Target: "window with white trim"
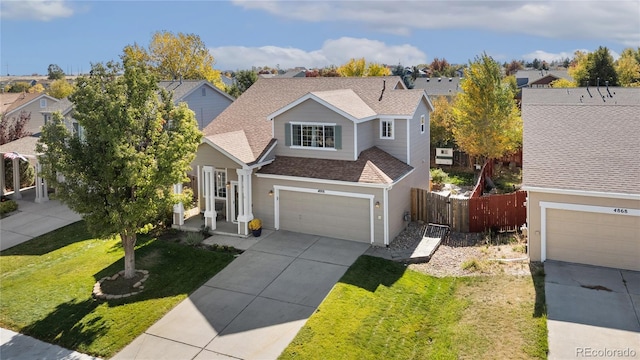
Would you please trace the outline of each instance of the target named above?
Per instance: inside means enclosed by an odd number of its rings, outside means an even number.
[[[296,124],[292,124],[291,136],[292,136],[291,142],[292,146],[316,148],[326,148],[335,149],[335,125],[325,125],[319,124],[315,125]]]
[[[215,190],[214,188],[215,194],[215,198],[226,198],[226,188],[227,178],[226,169],[224,170],[217,170],[217,168],[214,172],[215,184]]]
[[[47,106],[47,99],[43,99],[45,98],[41,99],[40,100],[40,108],[46,108]]]
[[[420,133],[424,135],[426,123],[425,116],[426,115],[422,114],[420,120]]]
[[[392,119],[390,120],[380,120],[380,138],[383,139],[394,139],[394,120]]]
[[[44,114],[44,125],[47,125],[51,119],[51,115],[49,114]]]

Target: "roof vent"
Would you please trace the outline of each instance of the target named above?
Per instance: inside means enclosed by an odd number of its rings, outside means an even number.
[[[451,81],[452,83],[452,78],[451,77],[448,79],[450,83]]]
[[[442,78],[440,78],[442,77],[438,78],[438,82],[441,82]]]

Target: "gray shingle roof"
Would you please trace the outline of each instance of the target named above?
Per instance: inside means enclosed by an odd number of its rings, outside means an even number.
[[[524,124],[523,145],[523,185],[533,187],[631,194],[640,194],[640,88],[601,88],[545,89],[524,89],[522,99],[522,116]]]
[[[378,115],[412,115],[424,94],[422,89],[405,90],[400,77],[366,77],[354,78],[333,77],[275,78],[260,78],[244,93],[203,130],[206,136],[244,130],[247,141],[253,153],[253,161],[258,159],[272,139],[272,128],[268,116],[311,92],[319,92],[348,89],[352,91],[369,107]],[[234,153],[235,149],[222,147],[228,152],[237,157]],[[385,90],[381,100],[379,101],[383,86]],[[404,90],[393,90],[397,85]]]
[[[414,82],[414,89],[424,89],[428,96],[432,97],[441,96],[453,96],[461,91],[460,84],[462,78],[458,77],[454,77],[452,78],[417,78]]]

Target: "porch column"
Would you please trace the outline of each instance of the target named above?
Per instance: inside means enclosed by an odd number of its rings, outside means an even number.
[[[21,199],[22,197],[20,191],[20,180],[19,163],[20,159],[17,157],[12,159],[13,167],[13,179],[14,191],[13,198],[16,199]]]
[[[238,221],[239,233],[246,236],[248,233],[248,222],[253,219],[252,209],[251,179],[252,169],[237,169],[239,194],[238,195]]]
[[[174,205],[173,210],[173,221],[174,225],[176,225],[180,226],[184,225],[184,207],[182,202],[178,202],[180,203]],[[178,194],[182,194],[183,188],[182,182],[177,184],[174,184],[174,193]]]
[[[1,154],[0,159],[0,195],[4,195],[5,193],[6,188],[5,179],[5,167],[4,154]]]
[[[216,220],[217,214],[215,210],[215,201],[214,197],[215,193],[214,182],[214,168],[210,166],[203,166],[202,175],[204,198],[205,204],[204,219],[204,223],[205,227],[209,227],[209,229],[214,230],[216,229]]]
[[[41,177],[42,165],[38,162],[35,166],[35,171],[36,175],[35,179],[36,191],[36,196],[35,203],[41,203],[49,201],[47,184],[45,179]]]

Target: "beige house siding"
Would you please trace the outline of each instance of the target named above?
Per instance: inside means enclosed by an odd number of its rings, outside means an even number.
[[[186,102],[189,107],[195,114],[198,124],[199,129],[203,129],[207,125],[225,109],[232,103],[232,100],[223,96],[210,87],[205,85],[202,85],[182,100],[182,101]],[[205,89],[205,96],[202,95],[202,89]]]
[[[579,212],[561,209],[547,209],[546,256],[548,260],[554,256],[569,261],[612,267],[630,267],[629,262],[636,262],[640,257],[640,217],[611,214],[606,214]],[[547,202],[597,206],[625,209],[640,209],[640,201],[635,200],[585,196],[554,194],[538,192],[529,192],[528,199],[528,220],[529,255],[532,261],[541,261],[542,223],[540,202]],[[594,258],[595,253],[601,254]],[[581,221],[582,225],[575,225]],[[607,245],[602,246],[606,240]]]
[[[279,140],[275,151],[277,156],[286,156],[327,159],[342,160],[354,160],[354,127],[352,121],[329,109],[313,100],[309,99],[295,107],[274,118],[274,137]],[[338,150],[310,149],[293,148],[286,146],[285,131],[285,125],[290,122],[331,123],[341,126],[341,142],[342,148]]]
[[[411,188],[417,188],[428,189],[429,177],[429,168],[427,163],[427,166],[422,166],[413,170],[413,172],[396,184],[394,184],[388,195],[389,199],[389,240],[390,242],[406,227],[408,223],[404,221],[403,217],[406,212],[410,212],[411,200]]]
[[[199,145],[196,153],[196,157],[191,164],[191,169],[190,173],[195,176],[202,176],[203,173],[198,174],[198,165],[201,173],[203,166],[212,166],[218,170],[226,170],[227,181],[237,181],[238,177],[236,170],[237,169],[241,168],[241,166],[208,144],[204,143]],[[204,204],[204,195],[203,191],[199,191],[199,200],[200,204]],[[202,188],[202,184],[197,185]]]
[[[254,176],[252,180],[253,182],[253,216],[262,219],[263,223],[266,228],[275,228],[275,201],[274,196],[269,196],[269,191],[274,189],[274,185],[304,188],[318,190],[318,189],[351,193],[369,194],[374,195],[374,203],[378,200],[381,204],[383,199],[382,189],[334,184],[324,184],[312,182],[289,180],[274,179]],[[384,235],[383,206],[379,208],[374,208],[374,244],[380,246],[384,246]],[[335,195],[324,195],[328,197],[332,197]],[[282,210],[283,203],[281,201],[280,205]],[[325,205],[322,210],[326,210]],[[325,226],[331,226],[330,223]]]
[[[395,119],[393,132],[394,134],[394,139],[380,139],[380,119],[373,120],[373,129],[374,133],[373,140],[374,145],[383,150],[402,161],[407,163],[407,131],[408,121],[403,119]]]
[[[430,144],[429,120],[430,113],[424,100],[422,100],[414,116],[410,121],[410,130],[409,128],[410,138],[411,156],[409,166],[418,167],[425,165],[429,166],[430,156],[429,158]],[[425,129],[424,133],[421,133],[420,119],[423,114],[425,117]]]
[[[370,148],[374,145],[373,137],[375,136],[374,125],[377,122],[372,120],[373,121],[369,121],[357,124],[357,147],[358,145],[357,153],[358,155],[363,151]]]
[[[40,132],[42,127],[44,124],[44,117],[41,113],[41,111],[45,110],[46,106],[49,106],[57,102],[48,98],[47,98],[45,107],[40,107],[40,99],[36,99],[36,100],[21,108],[11,112],[6,115],[10,118],[18,118],[23,110],[24,111],[31,116],[27,124],[27,131],[28,131],[34,134]]]

